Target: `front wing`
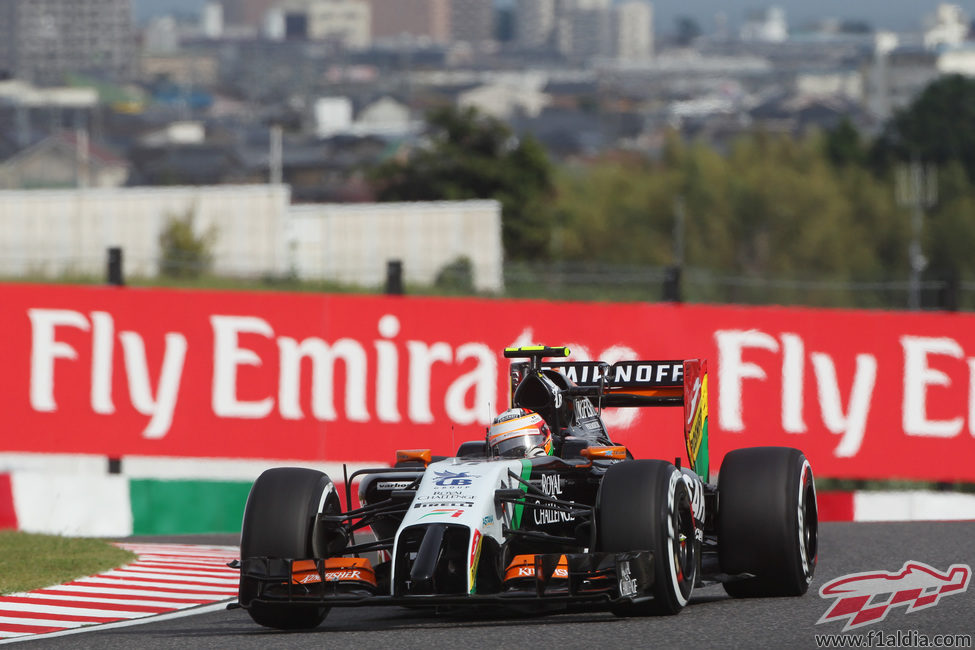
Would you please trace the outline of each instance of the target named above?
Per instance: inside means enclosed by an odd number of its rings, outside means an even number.
[[[541,554],[535,556],[534,576],[522,582],[514,589],[489,594],[420,594],[380,595],[339,580],[326,579],[325,560],[300,560],[259,557],[245,559],[241,565],[241,584],[247,586],[241,593],[239,605],[246,608],[255,603],[321,604],[327,606],[418,605],[495,605],[536,603],[601,602],[608,604],[627,602],[638,603],[651,599],[654,579],[652,551],[633,551],[617,553],[587,553]],[[304,584],[293,579],[299,569],[302,573],[317,572],[319,580]],[[564,572],[556,572],[561,562]],[[301,569],[296,568],[295,563],[301,563]]]

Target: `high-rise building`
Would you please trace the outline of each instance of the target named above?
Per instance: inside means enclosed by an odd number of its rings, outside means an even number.
[[[279,0],[220,0],[223,7],[224,21],[226,25],[241,26],[248,26],[256,29],[261,28],[264,24],[266,14],[271,10],[274,5],[278,4]]]
[[[450,40],[450,0],[370,0],[372,15],[372,40],[396,39],[404,37],[444,44]]]
[[[514,7],[514,25],[515,39],[518,45],[527,48],[541,48],[552,44],[553,34],[555,26],[555,0],[516,0]]]
[[[788,27],[784,9],[776,6],[748,11],[744,23],[740,28],[740,38],[744,41],[777,42],[784,42],[788,37]]]
[[[287,0],[281,4],[285,19],[286,38],[331,41],[338,42],[347,47],[356,48],[367,48],[371,41],[371,28],[370,5],[366,0]]]
[[[563,0],[563,8],[567,10],[576,10],[587,11],[596,10],[598,11],[611,9],[612,4],[612,0]]]
[[[623,61],[646,61],[652,58],[653,50],[653,36],[652,5],[644,0],[629,0],[615,6],[616,38],[616,57]]]
[[[578,9],[572,12],[568,23],[570,27],[569,49],[567,53],[572,58],[583,60],[595,57],[608,57],[614,54],[612,14],[609,9]]]
[[[493,3],[488,0],[450,0],[450,36],[452,41],[461,41],[469,43],[478,43],[494,39],[494,12]]]
[[[66,73],[99,74],[118,81],[130,78],[136,69],[135,38],[130,0],[0,0],[0,70],[12,76],[40,83],[60,83]]]
[[[206,38],[213,39],[219,39],[223,34],[225,24],[223,10],[223,5],[217,2],[210,1],[205,4],[202,11],[200,20],[202,33]]]
[[[605,57],[614,55],[612,11],[612,0],[555,0],[555,28],[554,39],[557,50],[567,57],[578,60],[583,60],[595,57]]]

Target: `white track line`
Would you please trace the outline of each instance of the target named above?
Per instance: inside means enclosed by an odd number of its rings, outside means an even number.
[[[96,607],[89,608],[65,607],[54,605],[27,603],[2,602],[2,608],[11,611],[20,611],[47,614],[60,614],[84,616],[131,618],[146,616],[151,612],[128,611],[113,609],[100,609]],[[30,619],[22,619],[19,624],[30,625]]]
[[[230,590],[222,589],[215,592],[186,591],[182,592],[161,592],[149,590],[102,587],[98,585],[82,585],[71,584],[58,587],[58,591],[75,592],[84,595],[100,594],[111,595],[128,595],[132,596],[149,595],[164,595],[168,598],[189,599],[230,597],[231,595],[236,594],[236,590]]]
[[[240,572],[225,565],[240,555],[235,547],[195,547],[184,545],[121,543],[116,545],[134,552],[140,557],[131,564],[96,575],[35,591],[0,596],[0,643],[98,630],[213,611],[224,608],[237,594]],[[32,628],[59,628],[49,632],[28,631]],[[18,618],[17,612],[34,615],[29,618]],[[50,590],[56,593],[37,593]]]
[[[174,584],[170,582],[156,582],[144,580],[104,579],[95,577],[88,579],[78,580],[64,586],[81,587],[92,587],[98,589],[129,589],[131,594],[143,594],[149,591],[155,591],[161,595],[169,593],[181,593],[216,594],[228,592],[236,593],[238,587],[237,583],[227,583],[220,585]]]
[[[168,574],[150,573],[128,569],[118,569],[98,574],[103,577],[132,580],[145,579],[152,580],[154,584],[171,584],[178,587],[180,583],[189,582],[194,584],[233,585],[236,589],[239,579],[236,575],[224,577],[204,575],[191,575],[176,572]]]
[[[81,628],[70,629],[42,634],[26,634],[5,639],[0,639],[0,645],[38,638],[44,639],[94,631],[98,631],[173,619],[218,611],[226,609],[227,602],[225,601],[195,608],[151,616],[141,619],[125,620]]]
[[[24,619],[4,616],[0,616],[0,625],[5,624],[9,624],[22,625],[26,624],[40,626],[44,626],[74,628],[89,625],[97,625],[98,621],[68,621],[61,619],[42,619],[38,618]]]
[[[98,575],[109,576],[129,576],[143,578],[147,577],[161,580],[202,581],[225,581],[232,578],[236,579],[239,575],[238,571],[228,569],[222,572],[208,572],[169,570],[163,570],[154,568],[134,567],[132,565],[108,571]]]
[[[100,604],[111,605],[135,605],[148,607],[183,608],[206,603],[200,603],[156,600],[142,600],[134,601],[130,599],[95,595],[82,596],[75,594],[45,594],[31,593],[30,598],[57,601],[67,601],[73,603],[85,603],[96,607]]]

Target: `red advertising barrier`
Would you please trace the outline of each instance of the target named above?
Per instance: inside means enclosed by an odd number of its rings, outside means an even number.
[[[464,440],[480,438],[491,415],[507,407],[505,346],[539,343],[569,345],[576,360],[709,358],[711,464],[715,470],[728,449],[757,445],[788,445],[803,449],[820,476],[975,481],[975,317],[970,315],[655,304],[632,304],[164,290],[0,284],[2,365],[0,389],[3,422],[0,451],[387,462],[395,449],[422,447],[448,455]],[[684,455],[680,409],[620,409],[605,416],[612,435],[639,457]]]

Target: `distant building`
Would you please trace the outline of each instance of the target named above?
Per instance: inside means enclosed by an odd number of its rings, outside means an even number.
[[[609,9],[576,9],[570,13],[562,24],[564,31],[561,40],[563,47],[563,53],[573,59],[580,60],[586,60],[595,57],[611,57],[615,52],[612,13]]]
[[[612,0],[562,0],[563,10],[579,10],[583,11],[600,10],[607,10],[611,8],[612,4]]]
[[[942,45],[934,49],[917,46],[897,46],[896,39],[890,39],[877,48],[874,59],[863,71],[864,98],[866,109],[874,119],[881,122],[890,118],[896,110],[907,106],[932,82],[946,74],[959,74],[975,78],[975,48],[968,44],[956,46]]]
[[[541,48],[551,45],[553,33],[555,26],[555,0],[516,0],[514,7],[514,23],[515,41],[519,46],[530,49]]]
[[[328,137],[333,135],[350,131],[353,120],[353,104],[347,97],[322,97],[315,100],[313,107],[313,116],[315,135],[320,138]]]
[[[832,70],[830,71],[811,71],[798,73],[795,80],[795,95],[801,98],[816,98],[829,97],[842,98],[849,101],[860,101],[864,95],[864,84],[863,77],[858,70]]]
[[[455,42],[480,43],[494,39],[494,14],[493,3],[486,0],[450,0],[450,30],[451,40]]]
[[[210,55],[184,52],[175,54],[164,55],[160,54],[144,55],[140,58],[141,74],[146,81],[164,79],[175,84],[189,86],[213,86],[217,84],[219,79],[219,62],[216,55]]]
[[[506,121],[519,116],[533,118],[538,116],[551,99],[542,91],[544,79],[525,77],[480,85],[459,94],[457,98],[457,105],[462,108],[474,107],[481,113]]]
[[[371,15],[369,3],[365,0],[288,0],[282,4],[285,18],[285,37],[290,39],[338,42],[347,47],[359,49],[368,47],[371,42]]]
[[[221,0],[225,25],[246,26],[256,29],[263,28],[266,15],[280,0]]]
[[[90,187],[124,187],[129,174],[129,161],[102,147],[90,142],[86,133],[61,131],[23,150],[5,161],[0,162],[0,189],[24,189]]]
[[[952,4],[939,4],[934,15],[927,17],[927,28],[924,33],[924,46],[930,49],[941,46],[958,46],[966,40],[969,30],[970,21],[960,6]]]
[[[395,135],[403,135],[411,132],[413,127],[410,108],[405,104],[390,97],[384,96],[362,108],[357,116],[353,125],[355,132],[362,134]]]
[[[371,26],[372,39],[376,40],[409,38],[416,40],[426,40],[438,44],[446,44],[450,38],[450,0],[370,0],[372,21]]]
[[[176,20],[173,16],[159,16],[151,19],[143,30],[142,41],[142,53],[165,55],[175,54],[179,51],[181,42],[180,35]]]
[[[762,9],[749,11],[745,21],[740,30],[740,36],[743,41],[774,42],[782,42],[788,38],[788,29],[784,8],[773,6]]]
[[[260,35],[265,39],[272,41],[283,41],[286,36],[286,23],[284,10],[279,6],[275,6],[268,10],[263,19],[259,31]]]
[[[201,14],[200,23],[201,31],[205,38],[212,39],[218,39],[223,35],[224,29],[224,22],[223,5],[218,2],[211,1],[206,3]]]
[[[34,144],[51,133],[66,128],[92,125],[99,103],[98,92],[92,87],[39,87],[22,80],[12,79],[0,81],[0,159]]]
[[[578,61],[583,61],[593,57],[609,57],[615,54],[613,13],[611,0],[556,0],[555,9],[555,28],[554,39],[557,50],[565,56]]]
[[[57,83],[68,73],[87,73],[105,75],[115,79],[130,79],[136,64],[134,33],[130,0],[0,0],[0,70],[14,77],[42,83]]]
[[[948,48],[941,52],[937,62],[938,71],[942,74],[959,74],[971,77],[975,77],[975,48],[962,46],[955,48]]]
[[[883,122],[890,118],[896,109],[906,106],[930,83],[939,77],[938,63],[939,55],[932,51],[919,47],[898,47],[889,51],[881,51],[865,73],[865,97],[867,109],[876,121]]]
[[[630,0],[616,6],[615,54],[617,59],[624,61],[646,61],[652,58],[653,52],[653,33],[652,4],[643,0]]]

